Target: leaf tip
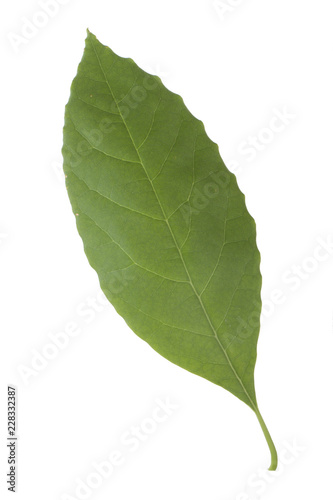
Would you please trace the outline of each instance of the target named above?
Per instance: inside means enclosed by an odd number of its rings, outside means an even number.
[[[96,38],[96,37],[89,29],[88,27],[86,30],[87,35],[86,40],[88,40],[92,38]]]

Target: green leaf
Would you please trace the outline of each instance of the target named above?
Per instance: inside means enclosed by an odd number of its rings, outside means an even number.
[[[226,389],[249,406],[257,415],[271,451],[271,470],[277,467],[276,450],[258,409],[254,385],[254,372],[261,305],[260,255],[256,245],[256,230],[254,221],[248,212],[234,175],[228,171],[219,154],[218,146],[209,139],[202,123],[189,112],[180,96],[168,91],[158,77],[147,74],[130,59],[119,57],[88,32],[84,54],[71,88],[70,100],[66,106],[63,155],[68,192],[86,254],[92,267],[97,271],[102,291],[134,332],[168,360]]]

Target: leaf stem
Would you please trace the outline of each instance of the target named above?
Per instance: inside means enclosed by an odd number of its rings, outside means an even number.
[[[260,413],[258,408],[254,410],[259,422],[264,434],[271,453],[271,464],[269,468],[269,470],[274,471],[276,470],[278,463],[278,458],[276,449],[270,434],[266,425]]]

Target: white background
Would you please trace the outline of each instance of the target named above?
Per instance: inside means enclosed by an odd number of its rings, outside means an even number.
[[[322,244],[332,240],[332,118],[333,114],[332,31],[332,1],[288,0],[226,0],[218,5],[209,0],[123,0],[64,0],[53,17],[40,15],[41,3],[33,0],[7,2],[2,8],[1,175],[0,247],[1,265],[1,441],[1,498],[6,491],[6,384],[18,386],[18,499],[33,500],[80,498],[74,494],[78,479],[85,481],[94,470],[92,463],[105,461],[115,449],[122,453],[124,461],[85,498],[223,500],[322,498],[332,495],[332,287],[333,249]],[[225,162],[236,173],[250,212],[257,221],[258,243],[262,256],[264,315],[255,376],[259,406],[280,452],[281,466],[277,473],[266,474],[270,454],[256,418],[249,408],[226,391],[169,363],[132,333],[110,305],[100,304],[98,279],[85,258],[60,171],[64,105],[83,50],[87,27],[119,55],[132,57],[144,70],[160,75],[167,87],[182,95],[190,111],[204,122],[209,136],[218,143]],[[120,440],[135,425],[153,425],[149,419],[157,407],[156,398],[167,398],[178,407],[133,451]],[[31,370],[36,352],[42,354],[50,342],[50,336],[69,328],[75,322],[78,334],[39,370],[22,377],[22,366]],[[289,115],[279,131],[267,132],[277,111]],[[43,25],[22,40],[27,20]],[[255,137],[258,146],[249,153],[247,142]]]

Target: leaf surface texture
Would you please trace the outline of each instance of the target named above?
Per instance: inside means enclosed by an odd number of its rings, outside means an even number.
[[[67,188],[87,257],[98,274],[101,287],[107,297],[132,330],[160,354],[172,362],[226,389],[252,408],[259,417],[254,385],[254,375],[261,303],[260,255],[256,245],[256,229],[234,175],[228,171],[220,156],[217,145],[208,138],[202,123],[189,112],[181,97],[168,90],[158,77],[146,73],[130,59],[120,57],[88,33],[84,54],[71,88],[70,98],[66,107],[63,151]]]

